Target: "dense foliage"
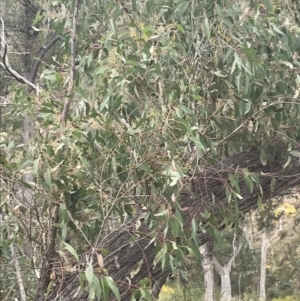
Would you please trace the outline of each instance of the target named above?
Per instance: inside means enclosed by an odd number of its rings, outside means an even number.
[[[260,158],[263,165],[274,161],[278,153],[289,152],[284,169],[299,152],[291,150],[299,139],[299,99],[300,79],[299,72],[300,30],[289,5],[276,1],[263,1],[264,5],[225,0],[211,1],[156,0],[123,2],[84,0],[78,5],[77,1],[39,1],[31,26],[37,47],[44,46],[55,36],[59,37],[59,44],[45,57],[40,69],[37,92],[30,92],[26,84],[11,85],[8,97],[11,103],[1,118],[6,130],[1,132],[1,207],[6,221],[1,227],[2,235],[11,238],[0,246],[4,254],[9,254],[9,244],[13,242],[21,249],[22,243],[31,245],[27,263],[39,268],[50,244],[51,218],[58,210],[58,219],[53,219],[57,232],[55,250],[67,271],[69,261],[77,259],[122,223],[143,213],[157,247],[156,263],[163,266],[180,267],[184,253],[199,253],[197,231],[206,231],[199,220],[193,219],[188,227],[184,227],[185,209],[178,206],[177,198],[187,178],[237,152],[248,150],[254,145],[260,149]],[[100,273],[88,265],[82,276],[82,287],[90,288],[90,295],[108,297],[108,287],[120,299],[117,286],[102,266],[99,256]],[[241,173],[232,172],[226,190],[229,204],[241,199],[239,184]],[[29,143],[22,143],[19,131],[25,116],[33,121],[34,129]],[[242,173],[249,190],[257,189],[264,193],[258,174],[251,173],[245,168]],[[73,93],[68,94],[71,61],[75,58],[77,62]],[[207,212],[201,212],[201,218],[207,220],[217,236],[216,219]],[[142,295],[149,297],[148,280],[136,284]],[[67,100],[71,100],[67,123],[62,122],[62,113]],[[72,53],[70,45],[76,21],[76,54]],[[25,202],[20,191],[21,186],[32,194],[30,202]],[[286,149],[277,149],[273,143],[275,138],[283,140],[286,145]],[[29,299],[34,297],[32,277],[26,286]],[[236,214],[226,215],[227,224],[235,220]],[[10,300],[19,293],[6,289]],[[24,181],[25,174],[33,175],[33,182]],[[80,10],[75,21],[74,14],[77,4]],[[156,234],[164,224],[163,236]],[[38,53],[30,53],[32,63]],[[277,185],[275,176],[270,186]]]

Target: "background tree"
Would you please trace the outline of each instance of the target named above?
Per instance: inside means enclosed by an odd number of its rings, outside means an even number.
[[[213,252],[212,254],[213,248],[213,239],[211,239],[211,240],[205,243],[204,245],[200,246],[200,252],[203,258],[202,262],[204,281],[205,292],[204,299],[206,301],[214,301],[215,299],[215,288],[214,271]]]

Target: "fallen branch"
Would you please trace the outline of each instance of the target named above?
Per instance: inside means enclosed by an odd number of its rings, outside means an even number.
[[[196,177],[189,180],[181,193],[180,206],[182,210],[182,214],[186,215],[184,227],[188,228],[192,218],[202,222],[203,227],[209,227],[208,222],[201,217],[200,213],[208,211],[215,220],[219,229],[224,228],[223,215],[234,215],[236,205],[242,214],[249,212],[257,208],[259,199],[265,201],[280,194],[282,191],[300,184],[300,173],[299,158],[292,157],[290,164],[283,170],[288,154],[284,152],[285,144],[279,140],[275,140],[274,145],[278,151],[272,162],[264,166],[260,160],[260,152],[256,147],[233,155],[215,166],[205,168],[203,172]],[[136,220],[129,221],[105,237],[97,247],[108,251],[108,255],[102,254],[104,261],[104,268],[117,284],[120,291],[122,301],[130,300],[132,292],[137,288],[140,280],[148,278],[151,286],[159,284],[160,286],[164,283],[159,281],[163,273],[160,264],[155,265],[154,260],[157,252],[155,244],[151,240],[154,234],[161,239],[165,237],[161,230],[151,230],[141,217],[141,224],[137,234],[136,225]],[[64,272],[63,277],[59,276],[60,266],[59,266],[53,289],[47,301],[53,301],[60,297],[70,301],[88,301],[88,291],[80,289],[79,275],[80,271]],[[226,190],[230,185],[229,174],[239,173],[239,184],[241,199],[233,200],[229,205]],[[254,184],[251,192],[244,179],[246,173],[254,173],[260,177],[260,182],[263,192]],[[198,236],[202,245],[208,240],[207,232],[198,231]],[[139,271],[128,281],[131,272],[142,260],[142,264]],[[82,263],[87,258],[93,258],[93,249],[81,256]],[[274,190],[270,189],[272,177],[276,179]],[[99,268],[96,260],[94,260],[94,269]],[[295,149],[300,151],[300,144]]]

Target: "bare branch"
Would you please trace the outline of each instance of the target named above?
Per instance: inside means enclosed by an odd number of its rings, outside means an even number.
[[[0,62],[0,65],[6,70],[19,82],[27,85],[28,87],[37,92],[38,91],[38,87],[22,76],[11,67],[7,56],[7,45],[5,37],[4,22],[2,18],[1,19],[1,45],[1,49],[0,54],[2,58],[2,62]]]
[[[53,47],[56,42],[60,40],[60,36],[56,35],[54,35],[46,44],[45,46],[41,47],[37,55],[37,57],[32,66],[31,69],[28,80],[29,79],[32,83],[34,82],[39,68],[41,63],[41,61],[49,50]]]
[[[11,101],[10,101],[6,98],[2,96],[0,96],[0,98],[4,100],[4,102],[2,103],[0,103],[0,107],[5,107],[12,104]]]
[[[18,32],[23,33],[31,37],[32,39],[33,37],[33,35],[29,32],[22,29],[11,29],[7,30],[7,28],[5,31],[8,36],[9,36],[8,32]]]

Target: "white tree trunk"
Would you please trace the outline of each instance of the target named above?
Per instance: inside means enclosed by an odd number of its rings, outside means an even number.
[[[261,258],[260,277],[259,297],[261,301],[265,301],[266,299],[266,290],[265,286],[266,276],[266,270],[267,252],[268,246],[267,231],[266,226],[263,230],[262,238],[261,251]]]
[[[199,248],[203,258],[202,264],[204,276],[205,293],[204,297],[204,301],[214,301],[214,264],[213,260],[212,251],[213,244],[209,241],[208,242]]]
[[[240,238],[238,242],[238,247],[234,246],[235,239],[234,237],[233,243],[233,247],[234,251],[231,257],[228,261],[223,267],[214,255],[213,260],[216,270],[220,276],[221,278],[221,301],[228,301],[232,299],[231,283],[230,274],[232,265],[242,246],[244,244]]]
[[[229,261],[223,266],[220,263],[216,258],[217,257],[213,257],[214,264],[219,275],[220,275],[221,281],[221,301],[228,301],[232,299],[231,284],[230,274],[231,268],[233,261],[233,257],[231,257]]]
[[[226,265],[222,267],[223,272],[221,276],[221,301],[228,301],[232,299],[231,282],[230,275],[231,269],[231,265],[230,260]]]

